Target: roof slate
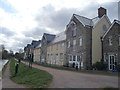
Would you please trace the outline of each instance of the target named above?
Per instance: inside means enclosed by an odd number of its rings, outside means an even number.
[[[86,18],[86,17],[75,14],[72,15],[75,16],[84,26],[88,25],[86,26],[93,26],[93,27],[98,23],[96,22],[100,22],[99,21],[102,17],[100,19],[98,16],[92,19]],[[105,15],[103,15],[104,18]]]
[[[111,29],[115,23],[118,23],[120,26],[120,21],[118,20],[114,20],[108,29],[103,36],[102,39],[104,39],[107,34]]]
[[[54,39],[51,43],[52,44],[65,40],[66,40],[66,36],[65,32],[66,31],[62,32],[56,35]]]
[[[33,44],[34,48],[38,46],[40,44],[41,40],[37,41],[33,40],[31,44],[32,46]]]
[[[44,34],[45,39],[46,37],[47,43],[49,43],[54,39],[56,35],[45,33]]]

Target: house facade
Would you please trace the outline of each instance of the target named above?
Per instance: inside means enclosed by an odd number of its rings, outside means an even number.
[[[61,32],[63,33],[59,33],[59,34],[55,36],[54,40],[48,45],[47,50],[47,64],[53,65],[57,65],[61,66],[66,65],[66,56],[65,58],[66,52],[66,36],[65,32]]]
[[[92,65],[96,63],[104,60],[108,65],[109,70],[113,67],[112,69],[114,69],[113,65],[112,67],[110,64],[112,60],[116,63],[114,64],[118,64],[119,60],[120,54],[119,50],[120,49],[119,45],[116,44],[120,39],[118,39],[120,35],[120,32],[116,29],[119,25],[119,21],[114,21],[114,24],[112,24],[107,16],[107,10],[104,8],[100,7],[98,10],[98,16],[95,17],[91,19],[75,14],[74,13],[68,24],[65,31],[56,35],[45,33],[43,34],[40,47],[39,48],[37,47],[36,46],[35,42],[30,44],[30,48],[29,50],[28,48],[29,53],[33,54],[33,49],[34,51],[34,61],[37,61],[41,63],[53,65],[66,65],[70,67],[82,69],[90,69]],[[116,43],[113,45],[113,44],[108,46],[108,37],[113,39],[112,43]],[[28,52],[26,52],[26,56],[27,54]],[[110,32],[111,36],[109,34]],[[119,49],[118,48],[116,47],[119,47]],[[112,59],[114,58],[115,60]]]
[[[106,14],[107,14],[106,11],[107,13],[106,9],[105,9],[101,7],[98,9],[98,17],[96,17],[92,19],[93,23],[92,34],[92,64],[97,63],[95,62],[100,62],[102,59],[102,47],[101,38],[110,26],[110,24],[111,24],[109,19]]]
[[[73,14],[72,18],[71,18],[70,22],[67,26],[66,31],[66,40],[67,44],[66,49],[66,58],[68,62],[69,66],[75,68],[75,67],[87,69],[85,68],[90,67],[91,63],[91,41],[92,27],[90,25],[90,20],[87,18],[79,16],[80,15]],[[86,19],[86,22],[81,22],[81,20],[85,21]]]
[[[103,36],[102,40],[103,44],[103,55],[104,63],[108,64],[108,70],[115,70],[116,65],[120,64],[120,21],[116,20],[115,19],[107,31]]]
[[[34,49],[34,62],[40,62],[41,50],[41,43],[35,48]]]
[[[55,35],[51,34],[44,33],[41,41],[41,50],[40,63],[42,63],[47,64],[46,59],[47,61],[47,47],[50,42],[55,38]]]
[[[34,62],[34,48],[35,48],[39,45],[41,41],[39,39],[38,41],[32,40],[31,44],[27,44],[27,45],[24,49],[24,59],[30,60],[29,59],[33,62]]]
[[[90,19],[79,15],[73,14],[73,15],[68,25],[67,24],[66,33],[66,40],[67,44],[66,49],[66,57],[68,61],[69,65],[69,66],[81,68],[88,69],[93,64],[99,61],[101,61],[102,57],[102,49],[101,38],[103,35],[107,30],[111,23],[110,22],[106,14],[106,9],[105,9],[101,7],[98,10],[98,16],[94,18]]]

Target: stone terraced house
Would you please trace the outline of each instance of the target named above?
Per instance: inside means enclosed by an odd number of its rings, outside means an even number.
[[[86,17],[75,14],[71,17],[70,22],[66,26],[66,30],[56,35],[52,34],[44,33],[42,37],[41,43],[35,47],[33,47],[34,49],[34,61],[37,61],[44,64],[55,65],[63,66],[66,65],[70,67],[82,69],[90,69],[90,68],[94,63],[99,62],[104,60],[105,63],[108,63],[108,69],[110,70],[114,69],[116,64],[118,64],[120,56],[120,31],[118,31],[119,21],[115,20],[111,25],[111,23],[107,15],[107,11],[105,8],[101,7],[99,8],[98,9],[98,15],[95,17],[91,19]],[[25,48],[26,55],[28,53],[27,50],[27,48]],[[30,47],[29,44],[28,47]],[[118,48],[119,46],[119,50]]]
[[[56,65],[57,65],[61,66],[66,65],[66,56],[65,58],[66,52],[66,33],[64,32],[57,34],[53,40],[54,41],[50,41],[52,42],[48,45],[47,50],[47,64]]]
[[[108,63],[108,70],[115,70],[115,66],[119,64],[120,64],[120,21],[116,20],[115,19],[109,28],[108,28],[107,32],[103,35],[102,39],[103,43],[102,46],[103,44],[103,55],[104,61],[107,65]]]
[[[40,62],[46,64],[47,64],[46,59],[47,61],[46,57],[47,59],[47,47],[50,42],[55,38],[55,35],[46,33],[44,33],[42,37],[41,44],[41,51]]]
[[[34,48],[34,62],[40,62],[41,50],[41,43],[39,43],[39,45]]]
[[[34,48],[35,48],[39,45],[40,41],[41,40],[35,41],[37,40],[32,40],[31,44],[27,44],[27,45],[24,49],[24,59],[26,59],[27,61],[28,57],[30,58],[33,63],[34,61]]]
[[[87,18],[79,15],[73,14],[73,15],[69,23],[66,28],[66,40],[67,44],[66,49],[66,59],[69,64],[69,66],[74,67],[76,67],[82,69],[88,69],[90,68],[92,64],[96,63],[97,61],[101,61],[102,57],[101,42],[101,38],[106,31],[107,29],[110,25],[111,24],[106,14],[106,9],[105,9],[101,7],[98,10],[98,16],[92,19]]]

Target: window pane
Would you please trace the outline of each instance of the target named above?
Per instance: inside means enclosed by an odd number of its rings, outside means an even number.
[[[80,61],[80,56],[77,56],[77,61]]]
[[[73,61],[75,61],[75,56],[73,56]]]
[[[82,46],[82,38],[80,38],[80,46]]]

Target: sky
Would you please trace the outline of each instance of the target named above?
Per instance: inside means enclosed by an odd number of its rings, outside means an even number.
[[[71,18],[74,13],[91,19],[97,16],[97,11],[99,7],[103,7],[107,9],[107,14],[111,22],[115,19],[118,19],[118,2],[119,0],[110,0],[0,0],[0,44],[4,44],[5,48],[9,50],[13,50],[15,52],[19,51],[19,49],[23,49],[26,45],[32,42],[32,40],[40,40],[42,37],[43,33],[57,34],[65,30],[66,26],[69,22]]]

